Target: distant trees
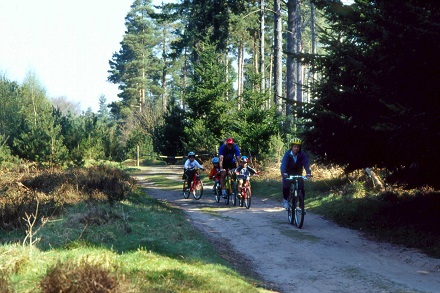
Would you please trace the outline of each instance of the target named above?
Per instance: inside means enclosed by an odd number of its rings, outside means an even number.
[[[120,86],[120,100],[107,105],[104,96],[99,97],[99,110],[96,114],[90,111],[80,114],[65,108],[62,99],[51,103],[35,76],[31,75],[21,85],[0,76],[0,161],[13,157],[53,164],[83,164],[85,159],[102,159],[123,160],[136,157],[137,147],[143,156],[159,153],[166,156],[184,155],[188,150],[215,155],[219,142],[226,137],[234,137],[243,150],[263,160],[278,161],[289,137],[299,135],[305,139],[306,147],[318,161],[343,166],[349,171],[367,167],[380,167],[388,170],[388,180],[417,186],[423,184],[439,185],[435,175],[440,167],[437,151],[440,140],[439,97],[435,85],[439,77],[440,5],[421,0],[389,1],[358,0],[351,6],[342,5],[341,1],[325,0],[303,1],[291,0],[287,2],[186,0],[176,3],[164,4],[155,10],[149,0],[135,0],[126,18],[127,31],[121,42],[121,49],[112,55],[108,80]]]

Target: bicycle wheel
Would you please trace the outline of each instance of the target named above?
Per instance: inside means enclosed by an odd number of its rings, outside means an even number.
[[[294,211],[296,206],[296,198],[295,193],[296,195],[296,190],[292,190],[290,191],[289,202],[289,206],[287,210],[288,211],[288,215],[289,223],[293,225],[294,225],[295,219]]]
[[[230,185],[231,181],[230,183],[230,179],[231,178],[227,177],[224,179],[226,180],[225,184],[225,188],[227,195],[228,196],[224,197],[225,204],[228,205],[229,203],[231,192]]]
[[[304,221],[305,210],[304,207],[304,196],[301,190],[298,190],[298,196],[297,205],[295,208],[295,225],[300,229],[302,228]]]
[[[221,194],[221,188],[220,183],[216,182],[214,186],[215,198],[216,202],[218,203],[220,202]]]
[[[247,210],[248,209],[249,209],[251,205],[251,192],[250,188],[246,188],[245,193],[244,203]]]
[[[229,200],[230,194],[227,194],[227,195],[224,199],[226,205],[229,205]],[[229,192],[227,191],[226,191],[227,193]]]
[[[237,185],[235,181],[233,181],[232,183],[231,181],[232,189],[231,187],[232,191],[231,195],[232,205],[235,206],[236,206],[237,200]]]
[[[243,207],[244,203],[244,201],[243,194],[239,194],[238,192],[238,202],[240,207]]]
[[[199,179],[195,182],[194,186],[193,195],[196,200],[198,200],[202,197],[203,193],[203,182]]]
[[[187,183],[185,180],[183,183],[183,197],[186,199],[188,199],[190,193],[189,188],[187,191]]]

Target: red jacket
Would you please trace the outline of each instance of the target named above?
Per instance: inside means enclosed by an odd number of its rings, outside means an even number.
[[[218,168],[212,168],[209,174],[209,179],[212,180],[220,180],[221,175],[219,171],[221,170]]]

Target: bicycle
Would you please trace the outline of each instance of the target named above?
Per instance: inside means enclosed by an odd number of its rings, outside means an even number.
[[[221,185],[219,180],[216,180],[213,187],[215,198],[216,202],[219,203],[220,201],[220,199],[222,195]]]
[[[307,180],[308,178],[307,176],[297,175],[291,175],[285,179],[291,181],[291,185],[290,190],[288,202],[289,202],[289,206],[287,210],[288,214],[289,223],[296,226],[297,228],[301,229],[303,225],[304,221],[305,211],[304,200],[304,196],[303,192],[299,188],[299,179]]]
[[[190,187],[187,186],[187,181],[186,179],[183,183],[183,197],[187,200],[192,192],[194,199],[198,200],[202,197],[203,193],[203,183],[201,179],[197,169],[195,169],[195,170],[192,181]]]
[[[241,192],[238,193],[238,198],[239,206],[242,207],[243,207],[243,205],[247,208],[245,209],[249,209],[251,205],[251,200],[252,196],[250,180],[248,177],[248,179],[244,181],[244,184],[241,189]],[[258,174],[257,172],[256,175]]]
[[[230,200],[232,201],[232,205],[236,207],[237,191],[236,193],[237,188],[236,183],[231,177],[231,173],[228,169],[227,171],[225,181],[225,188],[227,195],[224,199],[226,205],[228,205]]]

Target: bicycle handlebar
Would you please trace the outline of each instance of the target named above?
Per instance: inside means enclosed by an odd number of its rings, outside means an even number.
[[[195,171],[199,170],[202,170],[203,171],[207,169],[203,168],[199,168],[195,166],[196,167],[189,168],[185,168],[184,166],[184,170],[197,170]]]
[[[306,180],[310,177],[312,176],[310,174],[308,178],[308,176],[298,175],[289,175],[291,176],[284,178],[287,180],[293,181],[292,180],[303,178],[302,179]]]

